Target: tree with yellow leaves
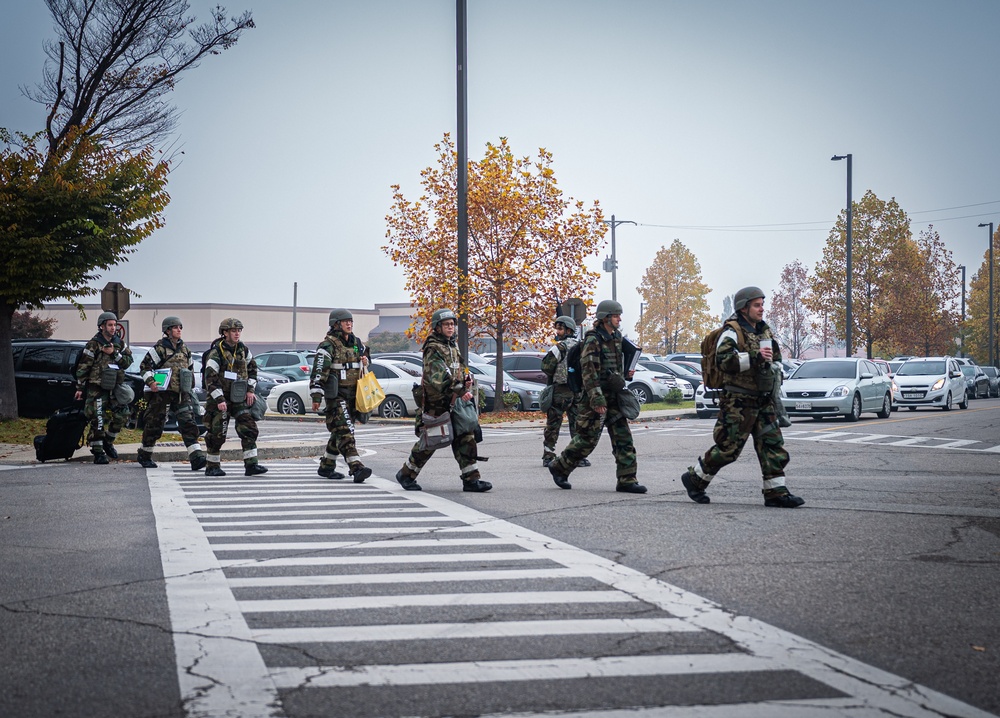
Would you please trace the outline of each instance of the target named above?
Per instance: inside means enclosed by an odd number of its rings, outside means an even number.
[[[679,239],[675,239],[669,248],[661,247],[652,264],[645,272],[641,286],[637,288],[647,306],[636,328],[644,347],[661,348],[664,353],[691,351],[699,351],[702,337],[715,327],[705,296],[712,290],[702,281],[700,265],[695,256]]]
[[[989,359],[989,270],[988,257],[989,253],[988,248],[983,251],[983,262],[971,278],[968,307],[968,319],[966,323],[965,338],[966,342],[965,355],[975,357],[978,362],[985,365]],[[995,266],[993,294],[994,300],[994,329],[993,333],[994,345],[993,355],[996,361],[1000,354],[1000,267]],[[994,259],[995,263],[1000,263],[1000,228],[997,228],[992,238]]]
[[[435,308],[450,307],[467,318],[470,339],[490,337],[497,343],[497,386],[502,386],[503,346],[550,342],[556,306],[562,300],[577,296],[590,303],[598,276],[584,267],[584,258],[598,251],[606,230],[598,201],[587,208],[583,202],[563,197],[552,168],[552,153],[540,148],[535,158],[515,157],[505,137],[496,144],[487,143],[484,158],[468,163],[468,274],[462,278],[457,262],[457,151],[448,133],[434,148],[438,155],[438,165],[421,171],[422,196],[417,201],[408,201],[397,184],[393,186],[393,203],[387,218],[387,245],[382,248],[397,266],[402,266],[416,314],[407,334],[421,339]]]

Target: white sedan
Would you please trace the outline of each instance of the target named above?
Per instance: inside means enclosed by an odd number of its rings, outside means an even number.
[[[398,418],[414,414],[417,409],[412,393],[413,383],[419,383],[422,371],[420,366],[403,361],[374,359],[371,363],[370,367],[386,395],[386,399],[381,403],[376,412],[382,418]],[[308,407],[311,411],[312,399],[309,393],[309,380],[305,379],[281,385],[272,390],[267,399],[267,410],[282,414],[305,414]],[[321,402],[320,412],[324,408]]]

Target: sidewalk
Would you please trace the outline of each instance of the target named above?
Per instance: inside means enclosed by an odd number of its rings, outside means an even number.
[[[325,443],[306,444],[285,440],[269,442],[265,436],[258,440],[258,458],[262,461],[268,460],[322,456],[325,451]],[[0,444],[0,465],[38,465],[33,447],[28,445]],[[182,442],[161,442],[157,443],[153,458],[158,462],[187,462],[188,454]],[[664,409],[643,412],[633,424],[641,424],[646,422],[693,418],[695,414],[693,409]],[[544,428],[544,414],[537,412],[537,418],[483,425],[489,429],[499,429]],[[229,438],[221,453],[222,460],[227,462],[242,461],[242,452],[238,438],[234,435]],[[268,413],[264,420],[284,422],[322,422],[323,418],[317,415],[291,416]],[[135,461],[140,444],[115,444],[119,455],[118,461]],[[383,419],[374,417],[369,421],[369,425],[412,425],[412,417],[401,419]],[[76,451],[71,461],[90,462],[92,458],[89,447],[85,446]],[[59,463],[58,459],[47,463]]]

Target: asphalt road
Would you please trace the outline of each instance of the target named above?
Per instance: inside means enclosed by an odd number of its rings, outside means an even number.
[[[78,463],[0,471],[0,716],[331,715],[531,715],[544,711],[607,716],[983,715],[1000,713],[1000,624],[997,620],[1000,553],[1000,400],[980,400],[963,412],[917,411],[861,422],[797,420],[787,434],[789,486],[807,502],[795,511],[764,508],[752,448],[713,482],[707,507],[688,501],[677,477],[711,444],[709,420],[651,422],[634,426],[645,496],[616,494],[608,439],[572,477],[573,491],[560,491],[541,466],[541,425],[487,430],[482,474],[496,486],[490,494],[463,494],[451,452],[439,452],[420,476],[425,492],[400,492],[391,479],[413,442],[407,426],[372,425],[359,429],[359,443],[376,475],[363,486],[317,480],[313,461],[276,462],[261,480],[206,481],[179,465],[146,472],[129,463],[104,470]],[[322,441],[321,425],[268,423],[265,431]]]

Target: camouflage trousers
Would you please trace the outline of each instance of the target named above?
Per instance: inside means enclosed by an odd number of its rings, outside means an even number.
[[[474,481],[480,478],[478,467],[478,450],[474,432],[455,436],[451,448],[460,470],[460,476],[463,481]],[[435,450],[422,449],[419,439],[412,448],[409,456],[403,467],[403,474],[414,479],[434,454]]]
[[[336,399],[326,399],[325,420],[326,426],[330,434],[325,454],[321,460],[321,468],[331,468],[335,466],[337,456],[342,454],[349,467],[361,463],[356,446],[354,427],[355,413],[352,409],[355,402],[351,399],[339,395]]]
[[[618,483],[636,483],[637,459],[632,436],[627,420],[614,401],[608,405],[606,413],[603,417],[591,408],[585,399],[580,402],[575,434],[568,445],[552,464],[566,477],[576,468],[581,460],[588,457],[596,447],[600,439],[602,428],[606,428],[611,442],[611,447],[616,463],[616,475]]]
[[[715,443],[700,460],[700,471],[692,467],[695,473],[707,484],[718,471],[737,460],[748,438],[753,436],[753,445],[760,464],[766,493],[784,493],[784,469],[789,461],[789,455],[783,446],[783,439],[778,423],[778,419],[770,399],[739,395],[723,391],[719,400],[720,409],[713,435]]]
[[[130,416],[131,410],[128,405],[119,405],[114,402],[110,391],[103,390],[96,386],[87,388],[84,409],[84,415],[89,421],[89,441],[92,453],[96,456],[104,453],[104,442],[113,443]]]
[[[202,450],[199,441],[199,431],[195,418],[194,409],[189,402],[181,403],[181,398],[179,392],[162,390],[157,392],[145,392],[145,398],[147,406],[144,416],[144,426],[142,438],[142,449],[147,452],[152,452],[157,441],[161,438],[167,413],[170,406],[174,407],[180,433],[190,454]]]
[[[575,435],[578,413],[579,397],[570,390],[566,385],[554,384],[552,406],[547,410],[546,423],[543,435],[543,460],[555,458],[555,449],[563,422],[564,413],[568,421],[569,431],[571,438]]]
[[[207,430],[205,437],[207,460],[210,464],[221,464],[221,449],[226,439],[231,413],[219,411],[216,401],[211,400],[207,403],[204,421]],[[235,422],[237,435],[241,441],[243,452],[243,459],[245,464],[254,464],[258,462],[257,457],[256,439],[259,433],[257,425],[248,408],[245,404],[233,405],[227,402],[227,406],[233,408],[232,418]]]

